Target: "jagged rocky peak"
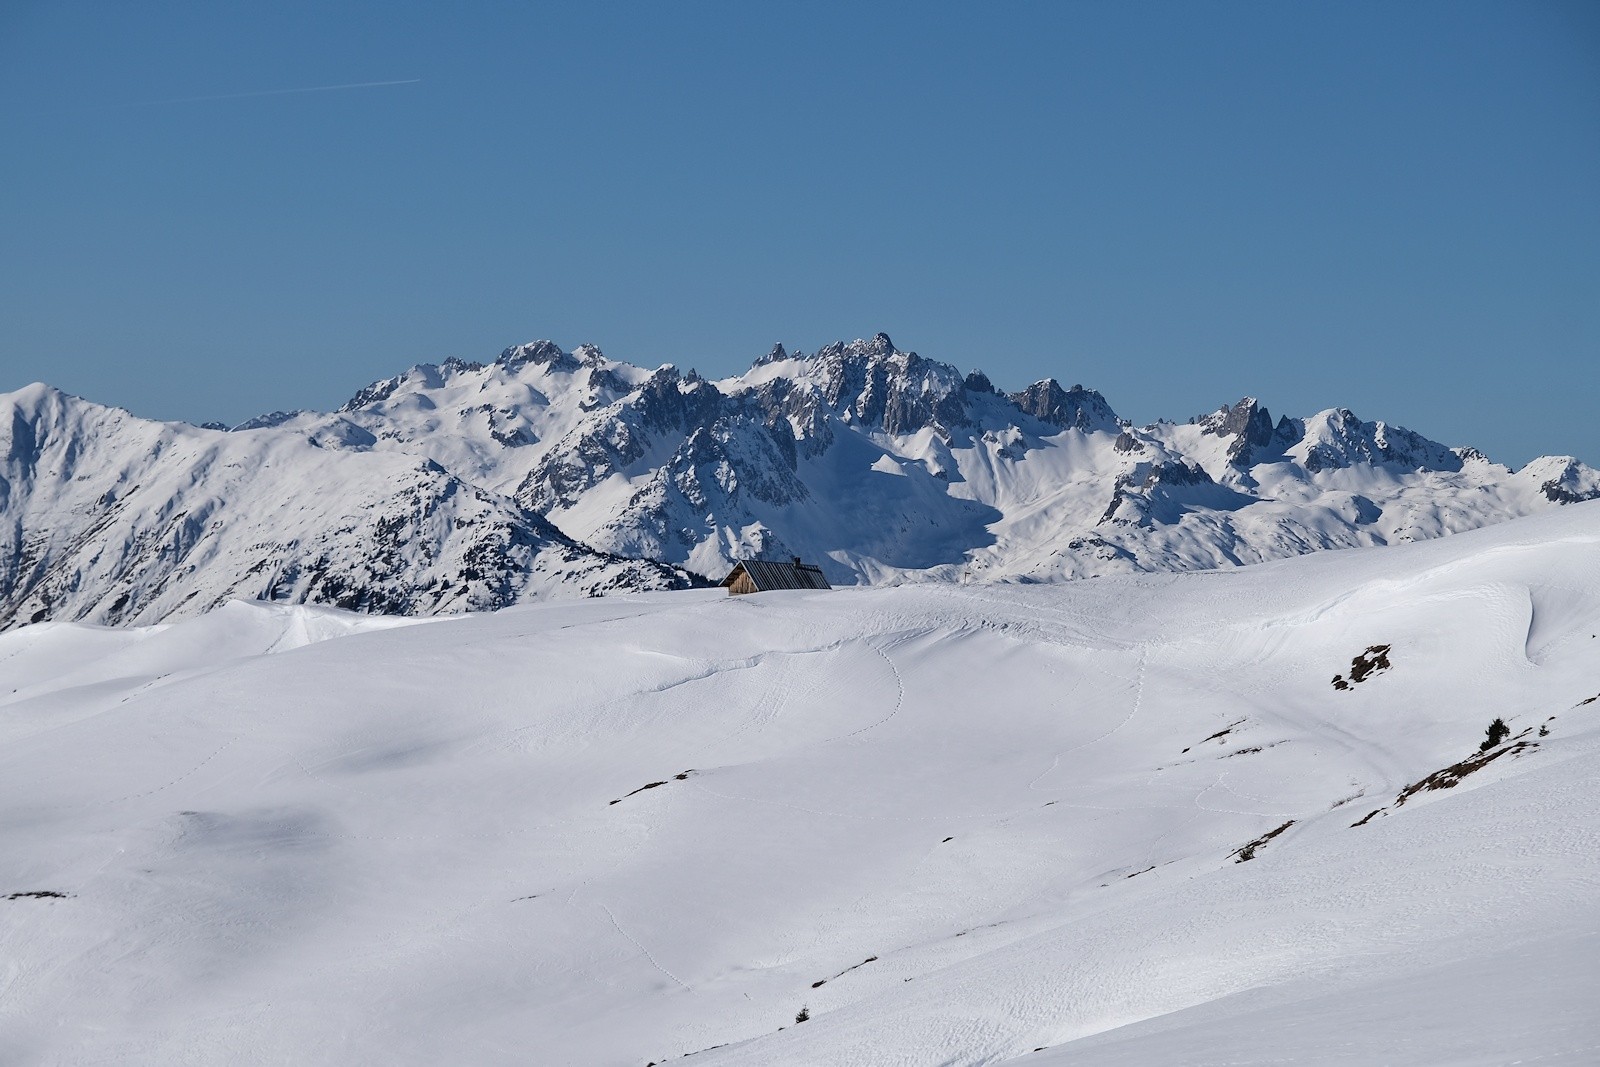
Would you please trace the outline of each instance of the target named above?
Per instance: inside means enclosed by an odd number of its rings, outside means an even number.
[[[550,340],[537,340],[525,344],[507,347],[495,362],[509,371],[517,371],[528,365],[544,366],[552,368],[576,369],[581,365],[579,359],[567,353]],[[593,349],[597,354],[599,349]]]
[[[1077,384],[1064,391],[1054,378],[1047,378],[1034,383],[1024,390],[1010,395],[1010,399],[1022,411],[1044,422],[1066,429],[1120,433],[1122,429],[1121,421],[1101,394]]]
[[[755,361],[753,365],[758,367],[787,360],[792,358],[782,343],[775,343],[769,352]]]
[[[1373,465],[1392,464],[1411,469],[1453,472],[1461,470],[1464,460],[1453,450],[1402,427],[1388,425],[1383,422],[1364,422],[1348,409],[1338,408],[1321,412],[1305,420],[1302,429],[1304,452],[1301,461],[1306,470],[1316,473],[1322,470],[1360,464]]]
[[[849,422],[862,428],[879,429],[893,435],[906,435],[928,428],[947,438],[952,428],[969,424],[965,402],[965,377],[953,366],[897,350],[887,334],[880,332],[871,339],[825,345],[810,359],[811,373],[829,404]]]
[[[879,331],[869,341],[856,340],[851,346],[859,346],[865,355],[871,356],[886,357],[896,354],[897,350],[888,334]]]
[[[810,358],[812,362],[824,366],[862,365],[885,360],[898,353],[887,333],[879,332],[869,340],[859,338],[850,342],[837,341],[822,347]]]
[[[993,394],[998,392],[986,374],[980,370],[974,369],[968,373],[964,381],[964,387],[970,392],[982,394]]]
[[[953,366],[925,359],[913,352],[904,354],[896,353],[885,362],[891,371],[886,392],[882,425],[889,434],[908,434],[931,426],[941,437],[948,438],[950,429],[970,423],[966,408],[965,378]]]
[[[612,475],[625,472],[651,445],[679,436],[687,438],[698,428],[716,421],[727,401],[717,388],[693,372],[683,376],[673,364],[665,364],[653,371],[639,386],[611,402],[604,399],[604,390],[595,390],[592,407],[586,400],[585,410],[594,410],[603,403],[609,408],[577,426],[547,451],[519,485],[514,498],[525,507],[542,514],[553,509],[573,506],[580,496]],[[611,368],[592,368],[591,377],[615,376]]]
[[[585,366],[593,368],[602,367],[609,362],[599,347],[590,343],[582,343],[573,351],[572,356]]]
[[[672,364],[664,364],[651,374],[638,388],[628,403],[636,408],[642,426],[654,430],[679,430],[687,432],[716,418],[724,398],[716,388],[692,370],[685,376]]]
[[[361,408],[381,403],[391,397],[406,380],[409,372],[375,382],[358,391],[337,409],[337,413],[346,413],[355,411]],[[254,428],[248,424],[244,424],[234,429]],[[272,416],[257,417],[267,418]]]
[[[588,366],[586,374],[587,391],[578,404],[582,411],[591,411],[609,404],[631,391],[632,385],[613,368],[605,363],[597,363]]]
[[[1203,433],[1226,437],[1236,436],[1263,443],[1270,438],[1273,428],[1270,412],[1253,397],[1245,397],[1230,407],[1226,405],[1199,419]]]
[[[830,422],[830,410],[816,382],[804,377],[792,377],[779,375],[737,394],[737,403],[763,424],[779,441],[782,448],[791,453],[797,445],[809,456],[818,455],[829,447],[835,438]]]
[[[1196,421],[1204,434],[1233,439],[1228,447],[1227,458],[1232,465],[1243,468],[1259,460],[1264,452],[1275,447],[1280,450],[1293,444],[1299,437],[1298,427],[1287,417],[1274,426],[1268,409],[1252,397],[1245,397],[1230,407],[1225,405]]]
[[[698,510],[718,501],[710,495],[714,489],[723,505],[735,505],[741,492],[771,504],[785,504],[807,498],[809,490],[793,473],[796,465],[792,435],[785,444],[782,434],[764,431],[745,416],[721,417],[709,426],[697,427],[675,454],[667,466],[679,491]]]

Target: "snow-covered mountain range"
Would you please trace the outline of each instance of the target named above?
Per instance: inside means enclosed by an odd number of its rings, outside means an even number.
[[[618,559],[576,543],[543,519],[500,495],[465,481],[423,456],[331,446],[316,436],[270,429],[234,433],[144,420],[36,385],[0,399],[0,628],[55,618],[120,623],[198,614],[234,597],[313,602],[378,613],[421,614],[500,607],[547,590],[593,594],[618,589],[681,588],[691,583],[683,571],[648,562]]]
[[[718,579],[738,556],[814,558],[836,584],[976,579],[1028,581],[1244,564],[1317,550],[1422,540],[1600,496],[1600,473],[1569,457],[1541,458],[1518,471],[1341,408],[1279,420],[1249,397],[1190,422],[1132,427],[1095,391],[1046,379],[1013,394],[997,390],[986,376],[898,350],[881,334],[802,355],[777,346],[742,375],[714,382],[669,365],[649,370],[543,340],[506,349],[494,362],[425,364],[362,389],[336,412],[274,412],[229,430],[150,422],[37,385],[0,397],[0,627],[47,619],[140,623],[203,611],[231,597],[313,602],[408,615],[496,607],[540,596],[681,587],[700,575]]]

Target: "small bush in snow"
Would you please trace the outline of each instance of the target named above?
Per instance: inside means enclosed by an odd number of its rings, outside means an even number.
[[[1509,727],[1502,718],[1496,717],[1486,731],[1486,739],[1480,743],[1480,751],[1487,751],[1502,742],[1510,733]]]

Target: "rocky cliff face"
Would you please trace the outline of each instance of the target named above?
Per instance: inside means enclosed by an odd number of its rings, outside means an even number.
[[[1462,459],[1450,449],[1403,428],[1390,426],[1382,422],[1364,422],[1346,408],[1323,412],[1300,423],[1298,458],[1306,470],[1312,472],[1363,465],[1376,466],[1388,464],[1412,470],[1456,472],[1462,470]]]
[[[1069,390],[1063,390],[1054,379],[1046,379],[1035,383],[1020,393],[1012,394],[1011,399],[1021,411],[1060,429],[1073,429],[1085,432],[1099,431],[1117,433],[1121,427],[1120,421],[1105,400],[1098,392],[1075,385]]]
[[[1275,427],[1269,411],[1254,398],[1247,397],[1231,406],[1225,406],[1197,421],[1203,433],[1228,440],[1227,459],[1234,467],[1244,470],[1272,455],[1279,455],[1304,437],[1304,425],[1284,417]]]
[[[611,360],[589,344],[570,352],[547,340],[509,347],[487,364],[454,359],[418,366],[360,390],[335,412],[273,412],[228,432],[147,421],[36,386],[0,398],[0,627],[49,617],[142,622],[203,609],[231,596],[322,602],[371,611],[421,613],[492,608],[534,597],[684,586],[695,572],[719,578],[738,556],[798,554],[819,561],[832,581],[1052,580],[1115,572],[1231,566],[1315,550],[1421,539],[1600,497],[1600,474],[1570,457],[1544,458],[1517,473],[1482,456],[1340,408],[1278,420],[1252,397],[1183,424],[1128,425],[1098,392],[1045,379],[1008,394],[983,375],[901,351],[882,333],[803,354],[776,345],[744,374],[715,382],[668,365],[650,370]]]

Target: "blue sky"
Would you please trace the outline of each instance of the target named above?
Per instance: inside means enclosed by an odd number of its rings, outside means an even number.
[[[332,407],[368,381],[453,354],[482,360],[532,337],[598,344],[615,358],[733,374],[780,339],[794,349],[885,331],[900,345],[1018,388],[1043,375],[1099,388],[1126,418],[1183,418],[1251,393],[1282,414],[1339,405],[1519,464],[1540,453],[1600,454],[1600,6],[1592,3],[780,4],[89,4],[11,0],[0,15],[0,391],[38,379],[151,417],[235,421],[272,408]],[[268,95],[237,95],[381,81],[407,84]]]

